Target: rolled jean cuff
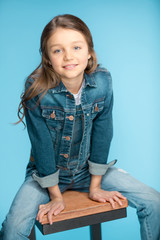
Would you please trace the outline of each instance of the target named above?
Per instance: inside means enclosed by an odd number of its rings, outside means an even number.
[[[46,188],[57,185],[59,182],[59,170],[54,173],[44,177],[40,177],[35,173],[32,174],[33,179],[39,183],[39,184],[42,188]]]
[[[114,165],[117,161],[118,160],[114,160],[107,164],[101,164],[92,162],[88,160],[89,168],[89,170],[90,174],[95,175],[105,175],[106,171],[107,173],[108,168]]]

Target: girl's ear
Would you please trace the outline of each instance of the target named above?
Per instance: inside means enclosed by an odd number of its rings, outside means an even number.
[[[88,60],[91,58],[91,54],[89,52],[88,55]]]

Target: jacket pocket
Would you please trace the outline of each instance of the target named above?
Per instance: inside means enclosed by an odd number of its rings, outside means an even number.
[[[64,111],[57,109],[53,109],[43,108],[42,111],[42,116],[43,116],[45,120],[51,135],[54,147],[55,150],[58,151],[58,147],[60,143],[60,140],[62,135],[62,131],[64,124],[64,115],[65,117]]]
[[[101,112],[104,108],[104,100],[97,100],[93,103],[91,113],[92,121],[97,115],[97,114]]]
[[[53,130],[51,129],[61,129],[63,128],[64,120],[64,111],[57,109],[51,109],[46,108],[42,109],[42,116],[44,117],[49,128],[49,129]]]

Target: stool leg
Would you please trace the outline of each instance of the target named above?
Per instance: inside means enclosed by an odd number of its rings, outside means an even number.
[[[90,225],[90,240],[101,240],[101,223],[97,223],[99,224]]]
[[[36,240],[35,230],[35,226],[33,226],[32,230],[29,236],[29,239],[32,240]]]

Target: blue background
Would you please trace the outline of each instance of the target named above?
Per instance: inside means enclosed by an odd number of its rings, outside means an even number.
[[[0,169],[0,223],[2,222],[8,210],[14,196],[24,178],[25,168],[29,158],[30,145],[26,130],[23,129],[23,125],[14,126],[11,124],[17,120],[17,109],[20,99],[20,95],[23,89],[24,80],[34,69],[40,63],[39,46],[41,33],[44,27],[55,15],[60,14],[68,13],[76,15],[84,20],[92,32],[99,63],[108,68],[112,75],[115,100],[114,107],[114,137],[111,148],[109,160],[117,158],[119,160],[117,166],[126,170],[140,180],[160,191],[160,180],[159,173],[160,163],[159,159],[160,155],[160,149],[159,145],[160,141],[160,100],[159,102],[160,83],[160,4],[158,0],[101,0],[76,1],[50,0],[43,1],[37,0],[0,0],[0,7],[0,107],[1,114],[0,135],[0,154],[1,158]],[[102,224],[103,234],[103,239],[117,240],[125,239],[136,240],[140,239],[138,220],[134,209],[128,208],[128,217],[124,219]],[[89,227],[82,228],[44,237],[37,231],[38,240],[45,239],[67,240],[74,239],[89,239]]]

